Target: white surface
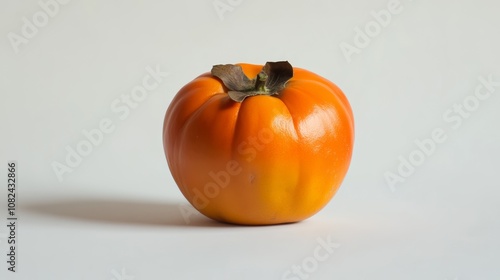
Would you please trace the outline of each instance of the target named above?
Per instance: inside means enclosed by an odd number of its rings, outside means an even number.
[[[17,160],[19,166],[18,205],[18,273],[8,272],[5,261],[0,262],[0,279],[138,279],[281,279],[293,265],[312,264],[320,238],[340,245],[305,276],[287,279],[369,279],[484,280],[500,278],[500,228],[498,200],[500,86],[456,128],[441,115],[474,94],[479,78],[497,72],[495,80],[500,81],[499,5],[497,1],[400,1],[399,13],[348,62],[339,46],[343,42],[353,45],[356,27],[363,28],[374,19],[370,12],[386,9],[392,1],[227,1],[235,6],[220,19],[211,1],[69,1],[16,53],[8,37],[9,32],[21,33],[24,16],[29,19],[41,9],[37,1],[5,1],[0,10],[0,83],[0,130],[0,177],[6,178],[6,161]],[[337,83],[347,95],[355,112],[356,140],[351,168],[339,192],[325,209],[307,221],[290,225],[263,227],[237,227],[218,224],[194,214],[187,225],[178,208],[186,203],[173,181],[162,152],[161,133],[164,114],[169,102],[180,87],[215,64],[242,62],[259,63],[287,59],[295,66],[309,69]],[[60,183],[51,166],[54,161],[65,162],[66,146],[75,147],[84,137],[81,131],[94,129],[107,117],[116,127],[71,173],[66,173]],[[391,189],[384,179],[385,172],[397,172],[398,156],[406,157],[417,148],[413,141],[430,137],[434,128],[441,128],[447,137],[414,173]],[[141,84],[149,66],[170,73],[124,120],[110,107],[114,100]],[[0,260],[6,260],[6,185],[4,181],[0,195]]]

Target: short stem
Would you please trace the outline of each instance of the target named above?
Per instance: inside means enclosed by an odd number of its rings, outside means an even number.
[[[266,86],[267,78],[268,80],[268,75],[264,72],[260,72],[256,78],[255,87],[254,89],[256,92],[267,93],[269,92],[269,90]]]

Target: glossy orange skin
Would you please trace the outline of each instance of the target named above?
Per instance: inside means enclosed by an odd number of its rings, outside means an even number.
[[[183,87],[174,98],[166,112],[163,135],[164,149],[171,173],[182,193],[193,206],[204,215],[219,221],[238,224],[254,225],[277,224],[301,221],[313,215],[325,206],[337,191],[349,167],[354,142],[354,127],[352,110],[343,92],[333,83],[307,70],[294,67],[294,75],[279,94],[274,96],[262,95],[248,97],[241,103],[232,101],[227,94],[227,89],[220,80],[209,73],[205,73]],[[240,64],[248,78],[253,78],[262,70],[262,65]]]

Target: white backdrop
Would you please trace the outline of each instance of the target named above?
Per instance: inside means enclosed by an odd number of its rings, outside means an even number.
[[[371,279],[481,280],[499,279],[500,221],[498,170],[499,166],[500,47],[498,1],[435,1],[413,0],[337,1],[256,1],[234,0],[174,1],[27,1],[4,1],[0,10],[0,62],[0,132],[0,178],[7,178],[7,162],[17,161],[16,273],[8,271],[10,230],[7,226],[7,180],[2,180],[0,195],[0,279],[136,279]],[[176,92],[186,83],[216,64],[243,62],[258,64],[286,59],[295,66],[311,70],[337,83],[344,91],[354,108],[356,137],[352,165],[340,190],[327,207],[307,221],[289,225],[262,227],[240,227],[217,224],[193,212],[171,178],[164,156],[161,139],[164,112]],[[154,85],[138,94],[145,79]],[[86,134],[94,135],[90,146]],[[78,149],[86,155],[74,155]],[[103,137],[95,136],[98,128]]]

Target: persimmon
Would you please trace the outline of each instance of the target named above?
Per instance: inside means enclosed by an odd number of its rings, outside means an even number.
[[[280,224],[301,221],[315,214],[329,202],[340,186],[348,170],[353,149],[354,135],[354,123],[352,110],[346,97],[339,87],[325,78],[304,69],[292,67],[287,61],[269,62],[264,65],[242,64],[215,65],[210,72],[201,75],[180,89],[167,109],[164,122],[163,135],[164,150],[171,173],[181,192],[196,209],[208,217],[223,222],[250,225]]]

